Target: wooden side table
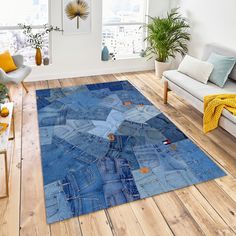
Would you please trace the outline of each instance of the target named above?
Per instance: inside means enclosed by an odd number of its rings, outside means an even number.
[[[4,196],[0,196],[0,199],[8,197],[9,195],[8,177],[9,177],[8,173],[7,154],[7,149],[9,140],[13,140],[15,137],[15,130],[14,123],[13,110],[14,106],[12,102],[8,103],[7,103],[0,105],[6,107],[7,107],[9,111],[9,113],[8,117],[2,118],[4,117],[0,117],[0,123],[7,123],[8,125],[7,129],[4,133],[0,134],[0,156],[4,156],[5,168],[5,177],[6,191],[6,195]],[[9,136],[10,136],[11,125],[12,125],[13,131],[13,137],[10,138]]]

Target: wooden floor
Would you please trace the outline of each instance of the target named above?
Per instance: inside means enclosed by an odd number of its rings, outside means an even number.
[[[89,236],[105,236],[114,235],[123,236],[128,235],[132,236],[173,235],[185,236],[200,235],[236,235],[236,139],[221,129],[216,130],[207,136],[202,133],[202,115],[173,94],[170,94],[168,105],[163,105],[161,85],[152,72],[132,73],[91,77],[28,83],[29,94],[25,95],[21,87],[11,87],[11,92],[15,105],[16,140],[9,146],[10,195],[8,199],[0,200],[0,236],[30,235],[45,236],[49,235],[56,236],[80,235]],[[149,99],[189,137],[207,153],[228,173],[227,177],[168,193],[87,215],[50,225],[46,225],[40,152],[37,118],[35,90],[40,89],[71,86],[103,82],[115,81],[117,80],[128,80],[136,87]],[[4,191],[1,180],[0,191]],[[2,174],[2,166],[0,170]]]

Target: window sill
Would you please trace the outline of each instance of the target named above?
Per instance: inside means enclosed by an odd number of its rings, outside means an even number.
[[[39,66],[35,65],[36,64],[30,65],[26,65],[29,66],[32,68],[35,68],[48,67],[52,66],[52,63],[48,64],[50,65],[43,65],[43,64]]]
[[[140,56],[141,55],[130,55],[128,56],[121,56],[116,58],[116,60],[111,60],[113,59],[106,61],[102,61],[105,62],[111,62],[120,61],[127,60],[140,59],[145,58]]]

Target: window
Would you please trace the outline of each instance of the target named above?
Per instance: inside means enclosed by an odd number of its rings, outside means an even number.
[[[23,23],[27,25],[32,25],[34,31],[39,31],[43,29],[43,25],[48,23],[48,0],[26,0],[22,1],[16,0],[11,0],[3,1],[0,8],[0,50],[9,50],[13,54],[19,53],[23,55],[27,64],[34,64],[35,50],[30,47],[26,42],[25,37],[21,30],[19,30],[18,23]],[[49,37],[45,35],[45,42],[44,46],[42,50],[45,56],[49,56]]]
[[[136,57],[141,51],[141,50],[145,49],[145,45],[144,41],[145,33],[144,29],[141,27],[146,21],[147,0],[103,0],[103,33],[102,31],[103,44],[107,46],[110,52],[115,54],[117,59],[121,58]]]

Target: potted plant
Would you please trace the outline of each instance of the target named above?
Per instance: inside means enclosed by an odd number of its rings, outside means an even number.
[[[185,18],[184,18],[178,13],[178,9],[174,9],[169,13],[167,13],[167,17],[163,18],[159,17],[149,17],[152,21],[144,26],[148,30],[148,35],[145,39],[149,42],[146,52],[146,56],[150,59],[155,57],[155,68],[157,77],[161,78],[164,71],[170,69],[170,58],[175,58],[177,54],[181,54],[183,57],[188,51],[187,43],[190,39],[190,35],[189,30],[190,27]]]
[[[6,101],[5,100],[8,96],[8,91],[7,87],[3,84],[0,83],[0,104],[2,104]]]
[[[32,26],[23,24],[18,24],[18,25],[22,30],[23,28],[23,33],[25,34],[27,38],[27,42],[32,48],[36,49],[36,54],[35,59],[36,65],[40,66],[42,63],[42,54],[41,50],[43,46],[44,42],[44,37],[47,33],[48,34],[53,31],[63,31],[58,27],[54,27],[51,25],[46,24],[45,23],[44,28],[41,32],[33,33],[33,29]]]

